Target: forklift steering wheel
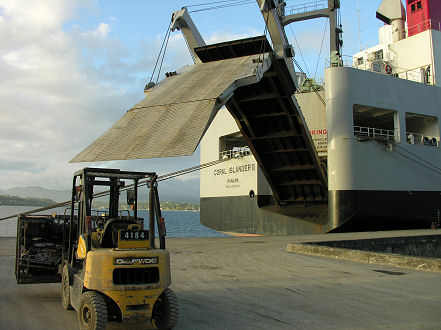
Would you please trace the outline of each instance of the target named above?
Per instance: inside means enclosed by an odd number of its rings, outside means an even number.
[[[97,228],[102,229],[103,229],[106,221],[103,217],[99,217],[96,221],[96,224]]]

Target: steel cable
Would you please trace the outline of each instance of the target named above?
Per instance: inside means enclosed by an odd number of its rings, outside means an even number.
[[[188,168],[158,176],[157,180],[158,182],[163,181],[194,172],[203,169],[216,165],[225,161],[230,160],[229,159],[221,159],[209,162]],[[20,215],[26,215],[44,211],[64,206],[67,206],[71,204],[71,200],[66,201],[47,206],[24,212],[0,218],[0,221],[5,220],[16,217]],[[110,192],[109,190],[93,194],[93,198],[103,197],[109,194]],[[141,180],[138,182],[138,186],[144,186],[148,184],[149,180]],[[125,191],[134,187],[134,183],[126,186],[120,190],[120,192]]]
[[[253,0],[248,0],[244,1],[238,1],[230,3],[216,6],[199,9],[193,10],[188,12],[191,13],[206,11],[211,10],[220,9],[237,6],[251,4],[256,2]]]
[[[409,153],[415,157],[421,160],[422,161],[419,161],[408,156],[393,149],[393,147],[389,149],[390,151],[395,153],[420,165],[436,173],[441,175],[441,168],[438,167],[418,156],[401,147],[397,145],[394,145],[397,147]],[[386,144],[379,141],[375,139],[370,138],[369,141],[372,141],[382,146],[387,146]]]
[[[314,89],[314,91],[317,96],[323,105],[326,107],[326,103],[321,96],[318,91]],[[294,57],[292,59],[294,63],[302,74],[306,76],[304,72],[297,61],[296,61]]]
[[[308,76],[310,76],[307,65],[302,53],[301,49],[297,40],[294,33],[291,25],[289,25],[290,29],[295,41],[301,57],[304,63]]]
[[[197,7],[209,5],[213,4],[230,3],[231,3],[231,0],[225,0],[221,1],[217,1],[205,3],[199,4],[198,4],[183,6],[188,8],[191,7]],[[245,1],[249,1],[247,0],[242,0],[242,2]],[[241,1],[235,0],[239,2]]]
[[[159,77],[162,67],[166,52],[168,44],[168,43],[170,36],[171,29],[169,28],[166,35],[166,41],[163,53],[162,52],[162,57],[160,65],[158,71],[157,78],[155,83],[158,83],[159,79]]]
[[[410,154],[416,158],[418,158],[420,160],[433,167],[440,171],[441,171],[441,168],[424,159],[413,153],[405,149],[400,146],[397,145],[397,147]]]
[[[329,19],[329,18],[326,20],[325,27],[323,34],[321,45],[318,58],[317,57],[317,61],[314,76],[314,81],[316,78],[316,76],[319,63],[322,50],[324,42],[324,40],[326,33],[328,23]]]
[[[262,39],[261,46],[259,54],[259,56],[256,68],[257,69],[260,64],[261,60],[260,56],[262,55],[262,64],[265,58],[264,55],[264,45],[265,47],[264,39]],[[266,38],[268,31],[268,23],[270,11],[268,9],[266,19],[264,20],[265,22],[264,34],[263,34]],[[274,49],[274,44],[273,47]]]
[[[150,82],[152,82],[153,77],[157,67],[157,65],[161,56],[164,46],[167,40],[167,44],[168,42],[168,38],[170,34],[171,23],[170,23],[165,35],[161,46],[160,51],[156,60],[154,68],[152,72],[151,79],[150,77]],[[165,54],[165,49],[164,52]],[[162,61],[161,64],[162,66]],[[159,74],[158,75],[159,77]]]

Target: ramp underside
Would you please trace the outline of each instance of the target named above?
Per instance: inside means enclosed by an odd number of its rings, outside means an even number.
[[[258,37],[203,47],[197,50],[206,62],[186,67],[148,90],[146,98],[134,106],[112,127],[97,140],[72,160],[73,162],[162,157],[191,155],[219,109],[225,103],[235,120],[273,191],[275,201],[280,205],[315,204],[326,204],[328,192],[326,178],[313,143],[298,105],[292,97],[295,91],[295,85],[284,59],[267,58],[262,64],[261,73],[265,72],[260,81],[256,76],[257,60],[261,55],[254,55],[258,49],[270,47],[264,37]],[[269,68],[263,68],[263,63],[271,63]],[[241,57],[231,58],[237,54],[246,55]]]
[[[271,67],[258,83],[241,87],[236,90],[233,97],[227,102],[226,106],[234,117],[242,133],[273,191],[276,202],[282,205],[305,203],[327,203],[327,182],[311,138],[297,103],[292,97],[295,91],[295,86],[283,60],[273,60]]]
[[[254,77],[254,71],[256,64],[252,61],[257,56],[245,56],[243,57],[198,64],[185,67],[176,74],[165,79],[149,90],[145,98],[125,114],[118,122],[88,147],[74,158],[71,162],[85,162],[150,158],[191,155],[199,144],[200,140],[219,109],[224,104],[218,97],[227,91],[233,91],[235,87],[235,82],[244,78]]]
[[[263,53],[272,52],[272,48],[267,39],[266,36],[257,36],[259,37],[254,37],[218,43],[217,44],[207,45],[195,48],[195,52],[203,63],[208,62],[251,55],[258,55]]]

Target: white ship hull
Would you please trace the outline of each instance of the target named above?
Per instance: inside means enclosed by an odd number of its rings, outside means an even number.
[[[206,169],[201,172],[201,223],[219,231],[269,235],[298,234],[338,231],[378,230],[416,228],[429,228],[436,219],[441,208],[441,151],[439,146],[441,105],[441,91],[439,87],[407,80],[385,74],[347,67],[335,67],[325,70],[326,108],[311,99],[315,97],[314,93],[296,95],[300,105],[321,160],[327,164],[328,190],[328,200],[322,203],[296,203],[286,206],[276,205],[270,187],[252,155],[226,161],[214,169]],[[220,111],[202,141],[201,163],[215,159],[221,150],[220,138],[238,131],[237,124],[225,109]],[[427,31],[427,38],[438,39],[434,44],[441,45],[441,31]],[[435,58],[439,60],[441,49],[435,49]],[[378,129],[369,133],[363,132],[363,128]],[[247,171],[236,171],[236,167],[250,169]],[[409,132],[414,133],[414,140],[409,140]],[[327,143],[327,149],[322,146]]]

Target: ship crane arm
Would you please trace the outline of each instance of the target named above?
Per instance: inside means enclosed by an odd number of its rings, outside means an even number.
[[[172,14],[171,30],[173,31],[178,30],[182,31],[183,34],[195,63],[200,63],[202,62],[199,58],[194,49],[198,47],[206,45],[203,39],[193,21],[190,16],[186,7],[184,7],[180,10],[176,11]]]
[[[341,26],[338,26],[337,21],[337,14],[340,7],[340,0],[328,0],[328,7],[326,8],[308,11],[301,12],[299,9],[298,13],[289,15],[284,15],[282,18],[282,22],[283,26],[296,22],[318,18],[324,17],[329,18],[330,28],[330,52],[334,51],[341,55],[341,45],[342,47],[341,35],[342,31]]]
[[[297,82],[294,65],[293,66],[292,57],[294,57],[294,49],[289,43],[285,33],[282,21],[285,3],[283,0],[256,0],[259,6],[272,41],[274,50],[273,55],[276,59],[284,59],[292,79],[297,89]]]

